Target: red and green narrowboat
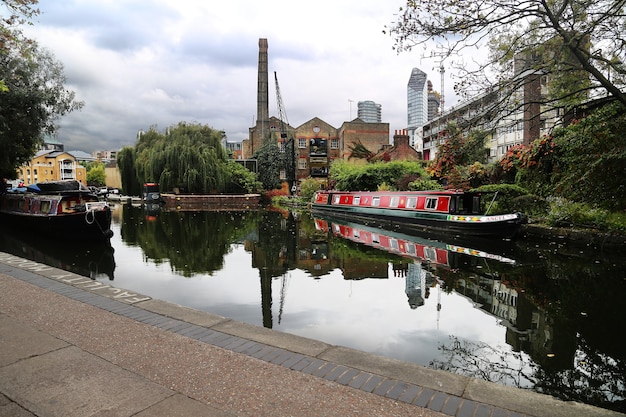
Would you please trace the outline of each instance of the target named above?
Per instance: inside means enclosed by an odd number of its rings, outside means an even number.
[[[312,212],[325,213],[349,219],[373,220],[415,231],[442,232],[470,236],[509,238],[514,237],[526,219],[522,214],[516,213],[493,215],[480,214],[480,194],[455,190],[445,191],[415,191],[397,192],[389,191],[371,192],[319,191],[315,193],[312,203]]]

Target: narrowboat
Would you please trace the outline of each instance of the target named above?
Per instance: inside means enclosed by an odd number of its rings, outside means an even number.
[[[0,219],[4,227],[33,234],[50,236],[60,240],[83,241],[107,241],[113,234],[111,227],[111,211],[108,203],[99,200],[97,195],[77,181],[70,180],[34,184],[25,188],[8,190],[0,195]]]
[[[492,215],[480,214],[480,194],[454,190],[442,191],[370,192],[319,191],[315,193],[312,203],[312,213],[325,213],[349,219],[371,219],[413,231],[434,231],[469,236],[513,238],[527,218],[519,213]]]

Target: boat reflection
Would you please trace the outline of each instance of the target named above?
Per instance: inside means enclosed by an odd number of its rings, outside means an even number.
[[[449,243],[399,231],[394,231],[383,228],[377,223],[363,224],[330,217],[315,217],[316,230],[330,231],[333,235],[358,243],[401,256],[410,258],[420,262],[427,262],[435,266],[451,268],[457,263],[452,259],[457,255],[463,255],[494,260],[513,265],[517,261],[506,256],[488,252],[484,250],[462,245],[458,243]]]
[[[97,242],[74,242],[67,240],[60,242],[43,236],[5,230],[0,236],[0,251],[78,274],[93,279],[104,279],[113,280],[115,268],[114,250],[109,241]]]

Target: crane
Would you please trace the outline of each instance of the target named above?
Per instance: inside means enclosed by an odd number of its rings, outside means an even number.
[[[288,186],[291,194],[294,194],[295,188],[295,152],[293,138],[288,138],[288,132],[287,130],[288,122],[286,113],[282,99],[276,70],[274,71],[276,90],[276,97],[280,123],[280,134],[281,142],[284,142],[286,156],[285,161],[285,171],[288,183]]]

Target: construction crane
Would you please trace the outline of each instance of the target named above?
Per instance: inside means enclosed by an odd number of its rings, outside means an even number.
[[[291,194],[294,194],[295,188],[295,151],[293,138],[288,138],[288,129],[287,131],[288,122],[286,113],[282,99],[276,71],[274,71],[276,90],[276,97],[280,123],[280,136],[281,140],[284,144],[284,148],[286,156],[285,161],[285,171],[288,182],[288,186]]]

